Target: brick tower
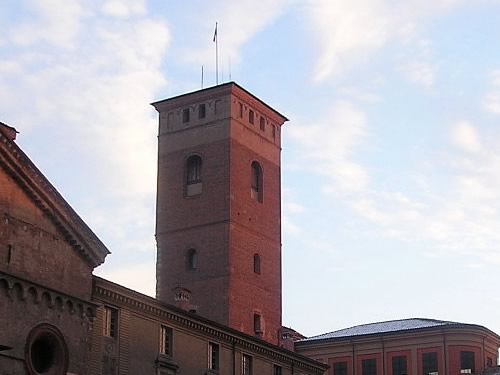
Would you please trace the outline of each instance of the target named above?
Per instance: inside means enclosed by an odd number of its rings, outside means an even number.
[[[183,306],[220,323],[277,344],[281,325],[281,284],[280,127],[288,119],[235,83],[231,82],[153,103],[159,114],[159,144],[156,237],[157,241],[157,298],[169,303],[181,301]]]

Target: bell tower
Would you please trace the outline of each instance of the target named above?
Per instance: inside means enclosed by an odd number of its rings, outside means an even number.
[[[159,113],[158,177],[156,230],[157,250],[157,298],[173,304],[180,289],[189,298],[188,309],[223,324],[278,345],[281,323],[281,198],[280,179],[281,127],[287,118],[235,83],[224,84],[152,103]]]

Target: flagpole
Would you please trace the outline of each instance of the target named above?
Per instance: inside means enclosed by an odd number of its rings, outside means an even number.
[[[214,41],[216,44],[216,85],[218,85],[218,42],[217,27],[217,23],[216,21],[214,36]]]

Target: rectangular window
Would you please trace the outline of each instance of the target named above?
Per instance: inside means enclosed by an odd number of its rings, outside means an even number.
[[[261,324],[261,316],[258,314],[254,314],[254,330],[255,334],[260,334],[262,333]]]
[[[172,328],[164,326],[161,326],[160,333],[160,338],[159,349],[160,353],[165,355],[172,356],[173,354],[173,332]]]
[[[190,110],[189,108],[185,108],[184,110],[183,108],[183,123],[186,123],[190,121]]]
[[[392,374],[395,375],[406,375],[407,373],[407,360],[406,356],[396,356],[392,357]]]
[[[435,352],[431,352],[429,353],[423,353],[422,356],[422,361],[423,375],[438,375],[438,360],[437,353]]]
[[[253,359],[251,356],[244,354],[242,356],[242,370],[241,374],[244,375],[252,375],[253,373],[253,362],[252,364]]]
[[[214,370],[219,370],[219,363],[220,349],[219,345],[215,343],[209,342],[209,346],[208,359],[209,363],[208,364],[208,368]]]
[[[239,117],[242,118],[243,118],[243,104],[241,103],[239,103]]]
[[[104,310],[104,318],[103,316],[104,324],[104,336],[115,338],[117,337],[118,331],[118,312],[117,310],[110,307],[105,307]]]
[[[274,140],[276,137],[276,128],[274,124],[272,126],[272,136]]]
[[[347,375],[347,362],[343,361],[344,362],[335,362],[333,366],[333,375]]]
[[[206,105],[204,104],[200,104],[198,108],[198,114],[200,119],[205,118],[206,116]]]
[[[471,374],[475,373],[475,357],[474,352],[468,351],[462,351],[460,352],[461,372],[463,374]]]
[[[282,375],[282,367],[278,365],[274,365],[273,370],[273,375]]]
[[[249,122],[250,124],[254,124],[254,112],[253,110],[249,110]]]
[[[377,375],[376,360],[375,358],[371,359],[362,360],[362,375]]]

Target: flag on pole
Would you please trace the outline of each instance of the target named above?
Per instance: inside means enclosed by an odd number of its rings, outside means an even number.
[[[216,22],[214,34],[213,38],[213,42],[216,42],[217,38],[217,22]]]

